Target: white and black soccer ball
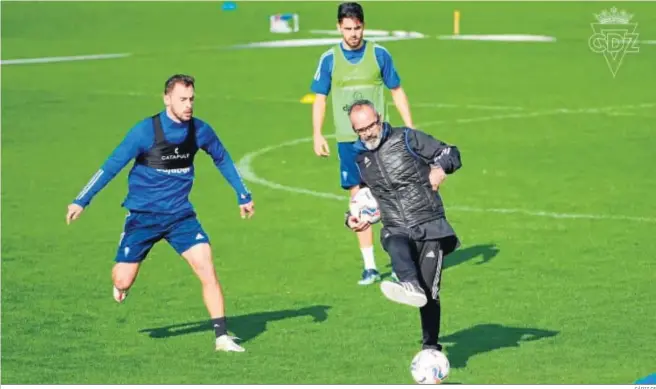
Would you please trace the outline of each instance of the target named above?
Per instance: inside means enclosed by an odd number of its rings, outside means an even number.
[[[371,224],[375,224],[381,220],[381,214],[378,203],[372,194],[369,188],[365,187],[359,190],[355,195],[350,198],[349,209],[351,214],[359,219],[367,222]]]
[[[419,384],[439,384],[445,381],[448,376],[450,369],[450,364],[445,354],[440,351],[433,349],[425,349],[416,354],[411,362],[410,371],[415,382]]]

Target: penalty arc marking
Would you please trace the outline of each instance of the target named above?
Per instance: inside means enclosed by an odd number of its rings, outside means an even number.
[[[295,146],[301,144],[312,142],[312,137],[307,137],[288,141],[266,147],[250,152],[245,155],[237,162],[237,166],[244,180],[273,189],[294,193],[302,194],[322,198],[346,202],[349,197],[327,192],[322,192],[300,187],[290,186],[274,182],[258,176],[253,169],[253,162],[256,158],[278,149]],[[656,218],[624,215],[605,214],[562,213],[539,210],[532,210],[513,208],[485,208],[458,205],[454,206],[446,206],[449,211],[463,212],[486,213],[520,215],[534,217],[543,217],[557,219],[608,220],[652,223],[656,223]],[[526,112],[527,117],[533,116],[530,112]],[[326,138],[334,138],[334,135],[327,135]],[[513,118],[517,118],[516,114]]]

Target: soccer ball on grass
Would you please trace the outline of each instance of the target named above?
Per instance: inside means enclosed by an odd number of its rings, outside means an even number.
[[[448,376],[450,368],[450,364],[445,354],[435,349],[425,349],[416,354],[411,363],[410,370],[414,381],[419,384],[439,384],[445,381]]]

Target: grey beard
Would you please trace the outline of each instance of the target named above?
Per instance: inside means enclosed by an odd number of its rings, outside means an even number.
[[[368,140],[363,142],[365,146],[368,150],[373,150],[377,148],[380,145],[382,137],[380,136],[379,136],[372,140]]]

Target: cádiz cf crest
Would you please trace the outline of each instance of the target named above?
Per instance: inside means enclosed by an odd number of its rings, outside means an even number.
[[[639,53],[637,23],[631,23],[632,15],[623,10],[620,13],[614,6],[610,11],[604,10],[599,14],[594,14],[598,22],[590,24],[594,32],[588,41],[590,49],[595,53],[603,55],[614,78],[615,77],[627,53]]]

